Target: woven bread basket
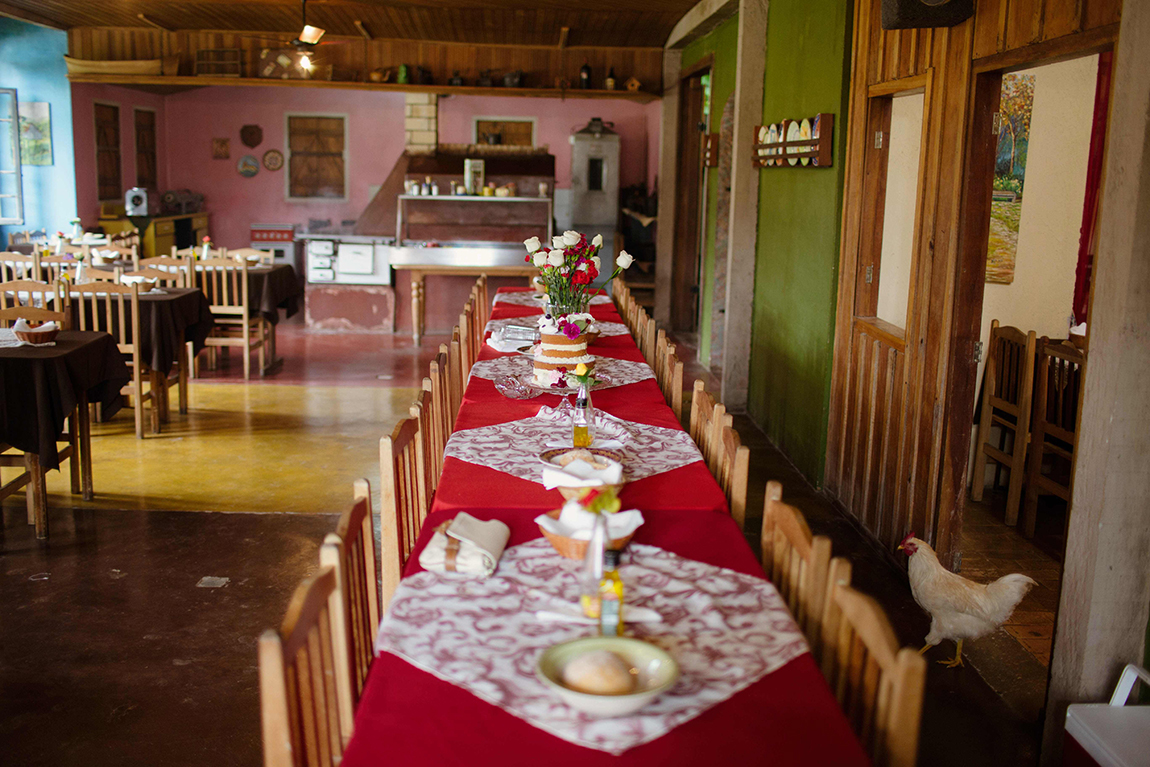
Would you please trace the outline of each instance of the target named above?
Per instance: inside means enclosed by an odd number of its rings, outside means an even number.
[[[540,529],[545,537],[562,557],[577,560],[582,560],[586,554],[589,541],[553,534],[540,525]],[[626,547],[633,537],[633,533],[622,538],[610,540],[607,547],[614,550],[621,550]],[[556,509],[548,513],[549,517],[558,520],[561,510]]]

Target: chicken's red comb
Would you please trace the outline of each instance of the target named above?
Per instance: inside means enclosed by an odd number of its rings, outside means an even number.
[[[908,533],[900,543],[900,547],[906,545],[911,539],[915,537],[915,533],[912,529],[912,531]]]

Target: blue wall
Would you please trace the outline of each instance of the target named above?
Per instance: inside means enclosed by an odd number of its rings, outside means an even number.
[[[53,166],[23,166],[25,225],[17,227],[0,227],[0,247],[6,246],[6,231],[30,229],[69,230],[69,222],[76,214],[76,191],[73,152],[73,136],[71,90],[63,57],[67,52],[67,33],[0,17],[0,87],[17,89],[20,102],[49,102],[52,122]]]

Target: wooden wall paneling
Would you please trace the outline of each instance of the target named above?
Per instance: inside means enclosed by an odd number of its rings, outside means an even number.
[[[880,220],[885,210],[887,164],[889,157],[889,142],[892,101],[888,98],[870,98],[868,102],[868,114],[866,134],[869,139],[863,148],[864,160],[864,177],[862,187],[863,219],[869,221]],[[859,316],[874,316],[877,310],[878,290],[881,278],[880,258],[884,231],[882,226],[876,226],[862,236],[859,247],[858,269],[864,272],[869,266],[872,270],[872,280],[868,283],[865,279],[857,281],[854,313]],[[883,136],[882,147],[875,147],[875,135],[879,131]]]
[[[1085,4],[1084,14],[1083,29],[1088,30],[1119,23],[1121,15],[1122,0],[1080,0]],[[1134,3],[1140,0],[1129,0]]]
[[[1000,50],[999,43],[1002,31],[1001,14],[1005,9],[1006,0],[980,0],[973,20],[974,31],[973,56],[979,58],[995,54]]]
[[[867,529],[876,530],[877,513],[875,507],[877,467],[879,462],[877,433],[881,433],[881,423],[885,422],[885,414],[882,407],[882,374],[885,370],[881,363],[882,357],[882,344],[877,338],[870,340],[870,359],[867,364],[870,381],[866,388],[867,409],[865,445],[863,451],[865,458],[859,480],[861,491],[858,495],[860,513]]]
[[[872,395],[875,351],[873,338],[860,328],[858,352],[859,377],[856,394],[857,407],[855,417],[853,443],[853,458],[850,467],[850,509],[859,522],[866,526],[867,518],[865,503],[865,469],[868,458],[868,438],[873,411],[874,400]]]
[[[1041,39],[1045,41],[1080,32],[1083,28],[1084,16],[1084,0],[1046,0],[1043,10],[1043,21],[1041,31]]]
[[[1006,33],[1006,49],[1020,48],[1037,42],[1042,39],[1042,19],[1044,2],[1049,0],[1009,0]]]
[[[852,345],[853,349],[851,377],[851,387],[848,394],[850,401],[847,424],[849,430],[846,437],[847,444],[844,457],[842,489],[840,493],[840,500],[849,513],[857,517],[856,511],[853,505],[857,459],[860,441],[863,382],[865,374],[865,340],[863,334],[856,330]]]

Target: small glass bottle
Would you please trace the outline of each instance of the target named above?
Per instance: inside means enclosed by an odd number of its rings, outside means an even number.
[[[621,551],[606,548],[603,555],[603,573],[599,586],[600,616],[600,633],[604,636],[622,636],[624,627],[623,613],[624,591],[624,584],[618,572]]]
[[[612,66],[609,71],[606,79],[604,85],[606,90],[614,90],[616,86],[616,80],[614,71]]]
[[[604,574],[604,553],[607,541],[606,524],[602,514],[596,514],[593,528],[583,560],[583,570],[581,580],[581,596],[580,601],[585,617],[599,620],[601,614],[600,587]]]
[[[582,89],[591,89],[591,78],[592,72],[587,59],[579,72],[579,87]]]
[[[572,413],[573,435],[573,447],[578,448],[588,448],[592,446],[594,439],[594,428],[595,414],[590,395],[590,383],[580,383],[577,391],[575,406]]]

